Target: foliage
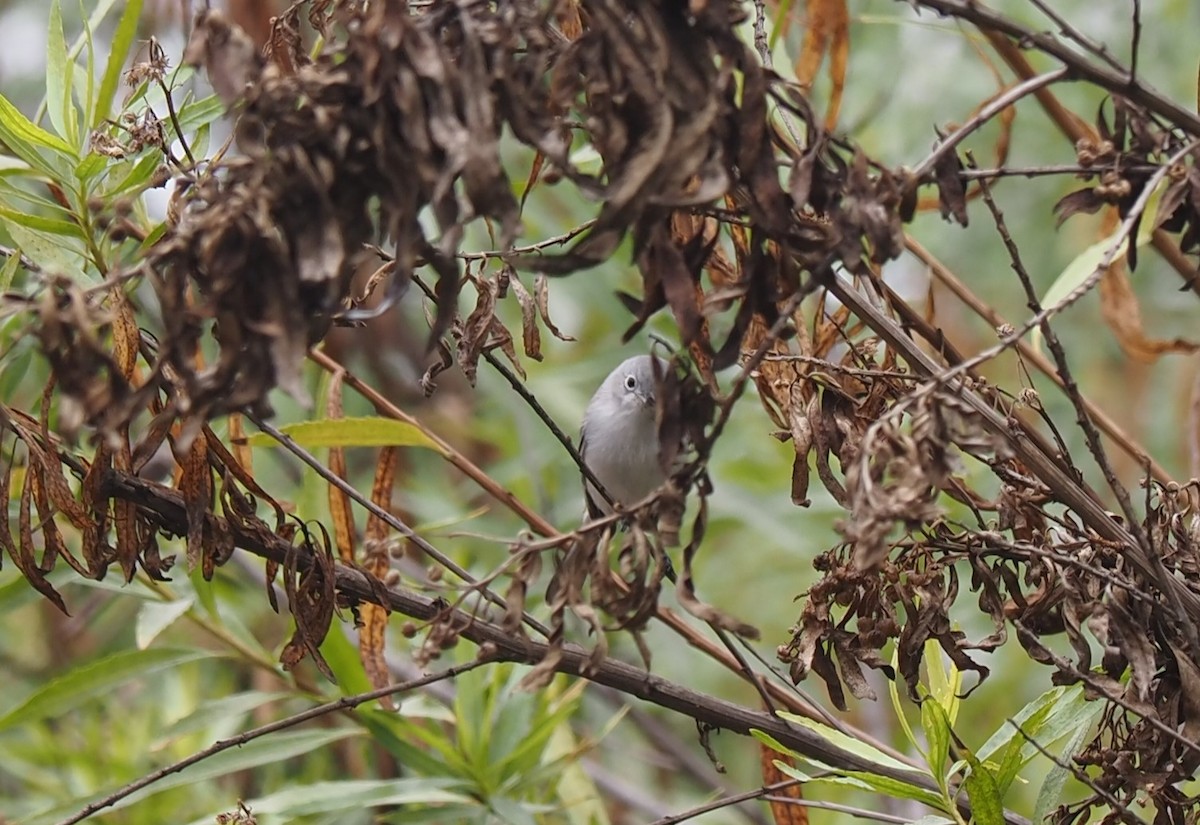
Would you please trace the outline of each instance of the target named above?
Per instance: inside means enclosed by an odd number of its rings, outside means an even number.
[[[1135,4],[1128,65],[1039,2],[1058,33],[969,1],[921,0],[911,5],[956,19],[1000,87],[918,160],[894,161],[846,121],[871,83],[851,83],[852,6],[841,0],[746,5],[735,2],[296,3],[272,19],[259,43],[234,19],[208,9],[193,20],[180,67],[154,38],[139,46],[144,4],[100,2],[70,41],[67,9],[49,5],[45,97],[36,108],[0,95],[1,420],[5,616],[38,616],[43,647],[5,643],[20,685],[0,709],[0,795],[21,822],[72,822],[110,809],[137,820],[212,820],[608,822],[647,780],[624,757],[644,735],[704,790],[724,790],[709,768],[688,762],[678,733],[629,730],[592,684],[693,719],[712,761],[711,731],[756,732],[779,822],[812,791],[859,803],[917,804],[928,822],[1019,822],[1017,809],[1057,822],[1192,817],[1200,689],[1194,485],[1180,485],[1080,387],[1073,371],[1081,339],[1059,334],[1061,316],[1095,290],[1111,337],[1130,360],[1148,362],[1198,346],[1146,326],[1130,273],[1154,251],[1195,291],[1193,255],[1200,240],[1200,118],[1137,76],[1144,22]],[[647,500],[577,528],[577,480],[553,467],[584,393],[602,376],[566,377],[578,346],[607,350],[622,325],[679,339],[657,391],[658,452],[671,480]],[[986,224],[1017,280],[1007,290],[1031,315],[1014,326],[916,239],[932,213],[968,233]],[[1019,222],[1011,228],[996,193],[1025,177],[1078,179],[1030,208],[1071,228],[1098,216],[1048,282],[1036,282]],[[972,709],[999,656],[1015,649],[1056,683],[1003,721]],[[900,292],[893,261],[916,261],[1001,338],[969,355],[946,334],[954,311]],[[814,556],[811,584],[780,576],[749,601],[729,587],[753,534]],[[1015,106],[1029,97],[1069,139],[1074,162],[1014,169]],[[824,710],[793,688],[815,674],[838,712],[890,691],[894,744]],[[776,639],[801,588],[800,615],[776,653],[788,672],[755,677],[745,657],[765,621]],[[689,688],[705,657],[755,686],[741,704]],[[837,522],[835,535],[798,539],[786,502],[811,509],[804,524]],[[1103,96],[1087,115],[1059,98],[1068,78]],[[785,484],[760,468],[786,460],[761,434],[772,426],[792,469]],[[399,356],[420,380],[391,382],[385,363]],[[981,134],[994,146],[994,167],[979,168]],[[1127,478],[1140,476],[1146,500],[1134,502]],[[87,765],[64,755],[108,747]],[[1122,474],[1109,443],[1133,459]],[[1031,764],[1047,767],[1028,794]],[[631,258],[636,280],[611,266]],[[743,398],[762,402],[752,425]]]

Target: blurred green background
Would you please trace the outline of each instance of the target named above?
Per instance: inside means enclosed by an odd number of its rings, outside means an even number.
[[[277,654],[291,632],[290,618],[269,612],[258,561],[240,554],[208,584],[178,567],[170,585],[84,581],[64,568],[51,576],[73,612],[65,618],[24,583],[9,563],[0,572],[0,821],[53,821],[91,798],[229,735],[304,707],[306,698],[358,690],[350,618],[336,625],[326,652],[344,683],[332,687],[306,663],[294,679],[279,672]],[[123,823],[207,821],[246,798],[262,822],[475,821],[569,821],[562,789],[537,778],[495,794],[518,807],[484,810],[466,789],[492,787],[464,768],[457,784],[413,784],[420,804],[302,806],[301,789],[326,802],[353,793],[319,783],[393,775],[395,756],[362,719],[333,718],[293,740],[268,737],[265,754],[154,791],[102,820]],[[811,558],[837,543],[841,511],[814,481],[811,507],[797,508],[789,500],[791,446],[770,437],[774,426],[748,393],[713,455],[710,524],[695,572],[702,598],[762,628],[764,656],[789,638],[803,592],[815,579]],[[338,358],[483,466],[489,474],[564,530],[579,523],[580,484],[570,459],[522,400],[484,363],[472,388],[453,370],[430,400],[422,399],[416,383],[426,365],[423,315],[414,289],[396,311],[359,329],[337,330],[329,345]],[[852,50],[839,130],[883,163],[913,167],[931,150],[935,126],[961,122],[997,88],[978,33],[897,2],[850,0]],[[1124,356],[1102,320],[1094,293],[1064,314],[1056,325],[1081,387],[1180,481],[1198,474],[1190,445],[1199,426],[1192,408],[1196,359],[1172,355],[1146,365]],[[620,359],[649,347],[644,335],[622,346],[618,337],[631,320],[613,292],[639,292],[640,281],[626,247],[603,266],[550,282],[550,315],[574,343],[544,338],[544,361],[523,360],[529,388],[566,431],[573,434],[593,388]],[[431,452],[404,450],[394,502],[431,542],[480,575],[498,565],[522,525]],[[644,735],[649,723],[627,715],[582,757],[581,786],[605,800],[611,822],[641,822],[700,803],[712,794]],[[1040,293],[1045,293],[1074,258],[1098,239],[1098,219],[1080,215],[1056,231],[1051,206],[1080,183],[1068,177],[1002,180],[994,191]],[[987,303],[1015,323],[1027,317],[1023,295],[983,205],[975,202],[965,230],[923,212],[908,229]],[[1014,642],[994,654],[977,656],[993,674],[963,705],[956,731],[968,746],[977,746],[1050,685],[1050,671],[1032,665]],[[1181,0],[1146,6],[1140,68],[1147,82],[1187,105],[1197,96],[1193,36],[1200,25],[1200,7]],[[45,90],[46,8],[40,0],[0,1],[0,90],[31,116]],[[405,701],[461,737],[467,715],[495,697],[534,729],[551,717],[552,698],[521,695],[504,679],[477,671],[427,700]],[[1148,334],[1161,338],[1196,336],[1196,298],[1149,248],[1132,276]],[[657,674],[699,690],[756,707],[754,691],[654,624],[645,635]],[[20,316],[0,320],[0,399],[17,409],[35,409],[47,373]],[[278,450],[255,450],[258,481],[306,518],[328,521],[325,487]],[[1017,105],[1010,165],[1071,164],[1075,152],[1030,98]],[[566,232],[597,209],[562,184],[539,187],[525,206],[524,242]],[[1061,0],[1054,8],[1125,61],[1129,57],[1129,4]],[[935,320],[962,351],[972,354],[995,343],[995,332],[942,290],[935,288]],[[757,742],[725,734],[712,740],[730,791],[754,788],[762,781]],[[571,700],[574,740],[555,743],[565,753],[601,731],[616,709],[599,690]],[[880,739],[905,747],[882,680],[874,679],[880,702],[853,702],[848,719]],[[179,3],[148,3],[141,33],[158,37],[175,64],[182,52]],[[884,270],[898,290],[924,308],[928,277],[922,264],[907,255]],[[1087,453],[1064,398],[1039,378],[1043,402],[1082,462]],[[696,761],[705,762],[691,722],[643,707]],[[812,794],[915,819],[919,809],[865,794],[819,790]],[[1077,114],[1092,120],[1104,95],[1082,84],[1060,84],[1054,91]],[[1028,815],[1049,762],[1038,760],[1006,804]],[[800,8],[776,51],[777,68],[787,77],[803,35]],[[1014,358],[1005,355],[983,369],[990,379],[1015,394],[1024,386]],[[763,821],[758,803],[696,817],[703,823]],[[966,141],[983,166],[990,166],[999,129],[994,123]],[[1038,29],[1052,28],[1029,3],[1007,0],[994,7]],[[971,638],[991,633],[990,622],[964,597],[960,621]],[[410,667],[410,648],[393,617],[390,640],[398,674]],[[368,490],[374,452],[351,452],[351,478]],[[508,150],[514,189],[522,188],[532,157],[515,145]],[[315,415],[277,393],[278,423]],[[80,30],[80,9],[68,3],[63,12],[68,40]],[[1114,452],[1121,479],[1136,489],[1139,470]],[[520,310],[511,296],[501,311],[511,330],[519,328]],[[490,249],[486,233],[474,226],[463,249]],[[326,379],[309,365],[309,392],[321,400]],[[615,636],[614,654],[638,661],[629,639]],[[347,392],[346,414],[369,414],[369,406]],[[812,96],[821,111],[830,87],[823,73]],[[672,340],[673,323],[660,315],[650,329]],[[845,814],[812,811],[813,823],[842,822]],[[150,193],[150,214],[161,214],[163,194]],[[824,702],[824,687],[812,681],[800,686]],[[466,662],[474,652],[458,648],[444,659]],[[437,808],[437,792],[463,795]],[[438,706],[456,689],[460,705]],[[163,550],[183,554],[178,540]]]

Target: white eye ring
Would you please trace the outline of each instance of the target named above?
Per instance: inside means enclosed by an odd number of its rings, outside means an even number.
[[[637,385],[637,378],[631,374],[626,376],[624,383],[625,387],[628,391],[632,391],[636,389]]]

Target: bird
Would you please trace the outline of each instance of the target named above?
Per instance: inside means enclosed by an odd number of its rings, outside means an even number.
[[[612,499],[612,504],[585,478],[584,483],[587,515],[593,519],[614,513],[613,503],[627,508],[643,499],[665,482],[667,476],[660,459],[656,409],[657,384],[655,374],[666,376],[668,365],[664,360],[650,355],[637,355],[625,360],[608,375],[595,392],[586,408],[581,429],[580,453],[586,465]]]

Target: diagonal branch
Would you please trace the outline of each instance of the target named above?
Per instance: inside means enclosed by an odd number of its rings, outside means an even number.
[[[744,735],[758,729],[805,757],[841,771],[867,772],[938,793],[937,784],[925,773],[878,763],[835,745],[810,729],[791,725],[777,716],[696,691],[609,656],[595,662],[591,652],[572,643],[562,646],[555,669],[562,673],[581,677],[711,726]],[[361,571],[335,562],[335,583],[339,595],[353,603],[371,603],[419,620],[450,622],[459,636],[481,647],[481,659],[529,664],[541,663],[550,649],[548,645],[525,638],[461,610],[448,608],[444,601],[395,587],[384,592]],[[108,470],[100,485],[100,495],[132,501],[155,517],[166,531],[187,533],[187,515],[182,495],[173,489],[119,471]],[[237,524],[209,514],[209,518],[222,521],[237,547],[280,564],[292,558],[301,571],[315,563],[312,557],[271,532],[242,530]],[[1005,813],[1008,825],[1030,825],[1023,816]],[[958,808],[969,816],[970,804],[962,799]]]

